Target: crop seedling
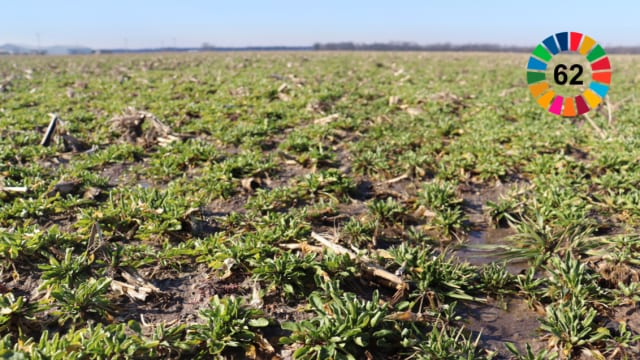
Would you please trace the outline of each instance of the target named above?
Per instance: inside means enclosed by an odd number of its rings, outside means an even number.
[[[80,283],[77,287],[73,288],[67,285],[62,285],[51,292],[51,296],[58,302],[59,308],[55,312],[58,316],[59,323],[65,323],[68,319],[75,323],[80,320],[87,321],[90,315],[99,317],[108,316],[111,304],[106,295],[111,280],[106,278],[98,279],[91,278],[84,282]]]
[[[601,327],[596,328],[595,318],[597,314],[596,310],[587,306],[581,299],[573,299],[558,305],[549,305],[546,309],[547,316],[540,320],[542,330],[548,332],[550,336],[549,341],[550,345],[558,348],[563,356],[569,356],[575,353],[579,348],[588,348],[610,337],[610,333],[608,329]],[[598,354],[597,350],[591,350]]]
[[[374,293],[371,301],[362,301],[349,294],[345,294],[341,296],[333,295],[325,308],[325,304],[317,294],[312,294],[309,298],[310,305],[315,313],[315,317],[301,322],[287,322],[282,324],[283,329],[291,331],[291,334],[280,341],[285,344],[293,344],[298,343],[302,345],[294,353],[294,358],[316,358],[353,359],[363,354],[365,349],[371,344],[382,351],[392,348],[394,343],[394,332],[388,327],[392,326],[385,318],[387,311],[386,307],[378,305],[379,294]]]
[[[255,279],[267,283],[267,293],[278,291],[287,299],[297,298],[304,295],[308,290],[308,285],[313,281],[313,274],[316,268],[315,254],[308,254],[301,257],[289,252],[285,252],[273,259],[265,259],[252,270]]]
[[[200,311],[200,316],[205,320],[204,324],[193,326],[187,335],[187,340],[195,342],[200,349],[199,355],[214,355],[218,356],[224,354],[225,350],[238,349],[246,351],[258,341],[256,330],[268,325],[269,321],[263,317],[259,310],[249,308],[243,303],[242,298],[228,297],[220,298],[214,295],[209,302],[209,307]]]
[[[401,220],[406,211],[402,205],[398,202],[390,197],[385,200],[374,200],[368,204],[368,209],[374,219],[381,222],[389,224],[395,223],[397,221]]]
[[[38,327],[38,323],[36,320],[36,315],[39,311],[44,310],[44,307],[38,304],[30,302],[21,296],[16,297],[13,293],[8,293],[0,295],[0,331],[3,332],[17,333],[19,337],[23,337],[25,334],[34,330]]]

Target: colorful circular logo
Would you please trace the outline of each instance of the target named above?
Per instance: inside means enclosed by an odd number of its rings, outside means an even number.
[[[584,114],[595,108],[602,102],[608,91],[611,80],[611,67],[609,59],[604,50],[593,38],[577,32],[562,32],[548,37],[537,46],[529,59],[527,67],[527,81],[529,89],[538,104],[552,113],[566,117],[573,117]],[[563,53],[568,56],[558,61],[556,55]],[[556,86],[555,90],[547,79],[547,75]],[[584,79],[589,77],[587,73],[591,73],[590,80],[586,84]],[[581,55],[579,60],[574,59],[577,54]],[[589,65],[582,64],[585,60]]]

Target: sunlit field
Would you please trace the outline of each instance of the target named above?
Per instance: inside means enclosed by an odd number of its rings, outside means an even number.
[[[612,55],[613,79],[607,102],[584,117],[567,119],[549,114],[532,99],[527,88],[525,68],[529,54],[439,53],[240,52],[58,57],[0,56],[0,357],[20,359],[213,359],[636,359],[640,357],[640,130],[639,104],[640,57]]]

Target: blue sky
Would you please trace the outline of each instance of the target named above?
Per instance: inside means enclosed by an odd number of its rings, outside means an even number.
[[[216,46],[281,45],[310,45],[316,42],[352,41],[356,42],[393,41],[409,41],[424,44],[441,42],[462,43],[498,43],[508,45],[534,46],[547,36],[560,31],[576,31],[588,34],[604,45],[640,45],[639,3],[629,1],[619,5],[611,1],[546,1],[468,1],[452,0],[430,1],[375,0],[267,1],[244,1],[240,0],[208,1],[201,0],[165,1],[108,0],[100,2],[65,0],[49,1],[21,0],[4,2],[0,22],[0,44],[9,43],[36,45],[39,33],[40,45],[84,45],[96,48],[173,46],[199,46],[206,41]]]

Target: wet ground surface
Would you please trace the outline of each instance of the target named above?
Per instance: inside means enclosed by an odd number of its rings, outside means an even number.
[[[499,359],[509,359],[511,355],[504,346],[504,342],[510,342],[518,345],[522,350],[527,343],[531,345],[534,350],[543,346],[538,330],[539,324],[537,319],[541,316],[530,309],[525,300],[514,298],[506,298],[500,300],[490,299],[488,304],[469,302],[465,303],[460,313],[465,327],[473,332],[475,336],[480,335],[480,343],[486,348],[499,354]]]
[[[510,228],[488,228],[481,230],[473,230],[469,233],[468,240],[462,247],[454,253],[462,261],[470,262],[470,264],[479,266],[496,262],[505,263],[508,271],[512,274],[516,275],[527,269],[530,266],[525,262],[516,262],[512,261],[506,262],[499,249],[486,249],[485,245],[502,245],[508,242],[508,237],[515,232]]]

